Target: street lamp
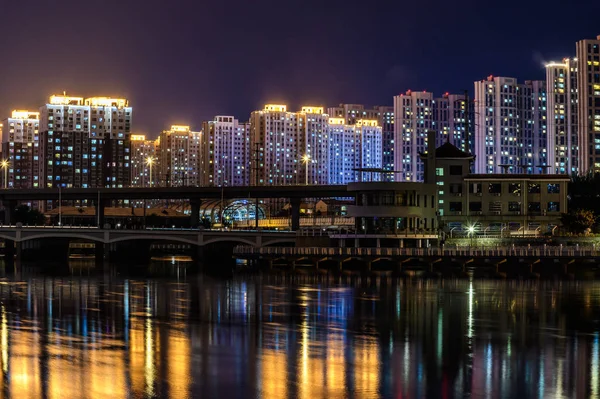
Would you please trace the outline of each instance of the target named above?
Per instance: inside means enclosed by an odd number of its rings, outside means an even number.
[[[311,159],[309,154],[305,154],[302,158],[302,160],[305,164],[305,184],[308,185],[309,183],[309,179],[308,174],[309,170],[309,164]]]
[[[470,245],[472,248],[473,240],[473,235],[475,231],[475,227],[472,225],[468,227],[468,231],[470,236]]]
[[[4,188],[7,189],[8,177],[8,173],[9,161],[5,159],[0,164],[1,166],[4,170]]]
[[[152,187],[152,167],[154,162],[154,158],[150,156],[146,158],[146,163],[149,168],[149,187]]]

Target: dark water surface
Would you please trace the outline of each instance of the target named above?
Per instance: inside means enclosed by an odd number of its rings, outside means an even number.
[[[479,280],[361,279],[336,279],[280,276],[244,277],[222,280],[190,275],[177,279],[130,279],[117,275],[51,277],[25,273],[0,280],[0,369],[3,377],[0,398],[145,398],[149,397],[270,398],[450,398],[454,397],[495,398],[600,398],[600,282],[528,282]]]

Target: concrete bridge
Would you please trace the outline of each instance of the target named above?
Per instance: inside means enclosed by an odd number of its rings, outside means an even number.
[[[134,240],[144,240],[178,242],[191,245],[202,246],[220,242],[233,242],[258,248],[281,243],[295,244],[296,233],[287,231],[245,230],[229,230],[225,231],[215,230],[173,229],[115,230],[109,229],[66,227],[0,227],[0,238],[18,243],[31,240],[63,238],[85,240],[105,244]]]
[[[600,246],[555,246],[478,248],[473,247],[453,248],[365,248],[343,247],[276,247],[266,248],[238,246],[234,250],[234,256],[241,259],[262,260],[272,267],[275,262],[293,269],[299,264],[319,267],[326,262],[333,263],[338,271],[342,271],[348,262],[357,261],[362,264],[366,271],[371,271],[373,267],[384,261],[395,271],[413,268],[432,271],[438,269],[451,267],[460,269],[464,272],[469,268],[475,269],[490,268],[499,273],[501,269],[509,270],[513,268],[524,270],[532,275],[542,272],[559,272],[565,275],[574,270],[585,270],[594,272],[600,272],[598,265],[600,258]]]
[[[198,259],[203,259],[205,251],[202,249],[212,244],[225,243],[236,245],[244,245],[258,248],[278,244],[295,245],[296,233],[287,231],[243,230],[220,231],[214,230],[172,229],[155,229],[131,230],[65,227],[12,227],[0,227],[0,237],[5,243],[4,253],[6,259],[11,261],[15,258],[20,261],[24,249],[33,248],[37,245],[47,245],[41,252],[45,259],[59,260],[68,258],[68,243],[73,240],[81,240],[94,243],[96,260],[108,259],[109,253],[113,253],[120,247],[120,257],[140,259],[150,258],[150,244],[158,242],[186,244],[191,246]],[[213,252],[218,250],[219,246],[211,248]],[[126,247],[118,244],[128,242]]]

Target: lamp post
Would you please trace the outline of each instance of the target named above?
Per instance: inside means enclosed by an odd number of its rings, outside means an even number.
[[[154,162],[154,158],[150,156],[146,158],[146,163],[149,168],[149,187],[152,187],[152,167]]]
[[[4,170],[4,189],[7,189],[8,177],[8,173],[9,161],[5,159],[5,160],[2,161],[0,165]]]
[[[470,236],[470,247],[472,247],[473,243],[473,235],[475,231],[475,227],[472,225],[468,227],[468,231]]]
[[[309,183],[309,179],[308,175],[309,169],[309,164],[311,159],[309,154],[305,154],[302,158],[302,160],[305,164],[305,185],[308,185]]]

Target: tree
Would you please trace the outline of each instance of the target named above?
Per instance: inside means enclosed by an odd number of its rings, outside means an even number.
[[[569,207],[572,209],[586,209],[591,210],[596,214],[600,214],[600,173],[593,173],[591,172],[586,174],[573,176],[568,187],[568,191]]]
[[[15,218],[17,223],[21,223],[25,225],[41,225],[45,224],[46,220],[45,216],[39,210],[29,208],[29,206],[25,205],[18,205],[15,211]]]
[[[585,232],[593,227],[596,221],[596,217],[593,211],[584,209],[578,209],[567,213],[563,213],[561,216],[561,222],[568,231],[572,233],[581,234]]]

